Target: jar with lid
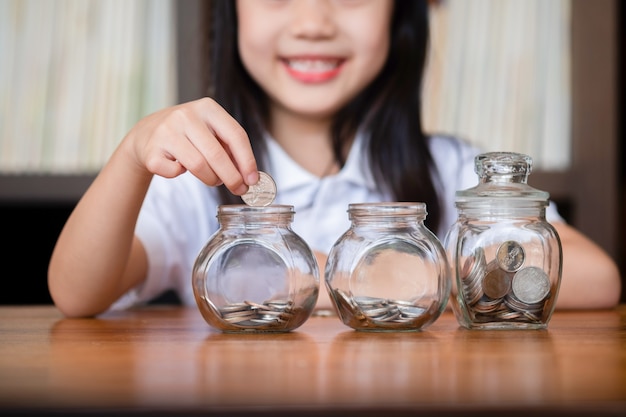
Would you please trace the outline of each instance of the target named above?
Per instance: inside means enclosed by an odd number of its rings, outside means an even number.
[[[468,329],[541,329],[546,328],[553,312],[560,285],[562,269],[562,252],[560,239],[555,229],[547,222],[545,214],[549,201],[549,193],[531,187],[527,182],[532,169],[532,157],[512,152],[491,152],[478,155],[475,159],[475,169],[479,180],[477,186],[456,192],[457,221],[449,230],[444,243],[452,267],[451,305],[459,324]]]
[[[446,304],[450,291],[449,268],[444,248],[440,241],[424,224],[427,213],[425,203],[401,202],[383,203],[357,203],[348,205],[348,214],[352,225],[335,243],[330,251],[325,271],[325,282],[336,312],[344,324],[358,331],[419,331],[432,324],[441,314]]]
[[[274,205],[259,207],[244,205],[223,205],[218,207],[217,216],[220,226],[197,256],[192,273],[193,289],[196,302],[202,315],[209,325],[226,333],[257,332],[288,332],[300,326],[310,317],[318,298],[320,282],[318,265],[312,251],[304,240],[290,228],[295,212],[292,205]]]

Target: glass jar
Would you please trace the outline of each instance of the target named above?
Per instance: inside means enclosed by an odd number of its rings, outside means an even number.
[[[438,318],[445,307],[449,294],[449,268],[444,248],[439,240],[424,224],[427,213],[425,203],[412,203],[392,202],[388,203],[368,203],[350,204],[348,210],[351,226],[334,244],[329,254],[325,272],[325,282],[336,312],[344,324],[356,330],[371,331],[414,331],[424,329]]]
[[[562,253],[560,239],[555,229],[546,221],[545,210],[549,203],[549,194],[529,186],[527,181],[532,169],[532,158],[526,155],[509,152],[492,152],[479,155],[475,158],[475,170],[479,178],[478,186],[456,192],[457,221],[449,230],[444,243],[452,267],[451,305],[459,324],[468,329],[539,329],[546,328],[554,309],[560,284],[562,268]]]
[[[193,268],[193,291],[199,309],[208,324],[224,332],[287,332],[301,326],[311,315],[318,297],[320,282],[318,265],[313,253],[304,240],[290,228],[295,213],[292,205],[275,205],[256,207],[245,205],[224,205],[219,207],[217,216],[220,226],[198,255]]]

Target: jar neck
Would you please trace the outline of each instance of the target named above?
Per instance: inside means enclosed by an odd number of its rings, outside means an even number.
[[[231,226],[262,227],[289,227],[293,220],[295,212],[293,206],[287,205],[274,205],[262,207],[257,207],[245,205],[220,205],[218,209],[217,217],[220,224],[225,227]]]
[[[514,173],[496,173],[484,172],[482,176],[478,178],[480,184],[487,184],[491,183],[496,184],[527,184],[528,176],[528,172]]]
[[[463,217],[484,218],[488,217],[511,218],[526,218],[531,217],[544,219],[547,205],[547,202],[541,201],[530,201],[521,199],[517,200],[513,199],[493,199],[487,202],[479,202],[475,201],[469,202],[457,202],[456,205],[458,211],[459,217]]]
[[[401,202],[393,202],[391,203],[358,203],[350,204],[348,210],[349,218],[354,226],[371,225],[408,225],[423,222],[427,215],[425,203]]]

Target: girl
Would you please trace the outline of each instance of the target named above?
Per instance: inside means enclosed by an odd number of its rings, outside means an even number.
[[[130,130],[73,211],[59,237],[49,265],[49,287],[56,306],[67,316],[93,316],[112,308],[124,308],[148,301],[173,288],[185,305],[195,305],[191,283],[191,269],[198,252],[218,226],[215,216],[218,204],[242,203],[239,197],[258,180],[258,169],[271,173],[279,191],[275,203],[295,206],[294,230],[304,238],[316,254],[322,272],[330,246],[349,226],[346,210],[349,203],[372,201],[422,201],[428,205],[427,226],[442,239],[455,218],[454,192],[476,184],[472,161],[478,150],[452,138],[425,135],[420,122],[420,89],[426,58],[428,34],[427,1],[357,0],[219,0],[210,3],[209,97],[168,108],[143,118]],[[564,252],[563,280],[558,301],[559,308],[608,308],[619,302],[620,278],[615,263],[597,246],[565,223],[552,206],[547,214],[561,236]],[[323,284],[318,307],[330,306]]]

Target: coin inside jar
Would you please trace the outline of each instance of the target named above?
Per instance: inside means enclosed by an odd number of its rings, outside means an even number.
[[[531,304],[541,302],[550,292],[550,282],[547,275],[541,268],[535,267],[527,267],[517,272],[513,278],[512,283],[512,290],[516,298],[525,303]]]
[[[270,175],[259,170],[259,180],[255,185],[250,186],[247,192],[241,196],[242,200],[248,205],[253,206],[268,206],[274,201],[276,194],[276,184]]]
[[[506,241],[500,245],[497,251],[496,258],[498,263],[501,268],[508,272],[514,272],[520,269],[525,260],[525,254],[523,248],[518,242],[512,241]]]
[[[483,292],[491,299],[497,299],[505,296],[511,290],[511,274],[499,268],[492,270],[485,275],[482,281]]]

